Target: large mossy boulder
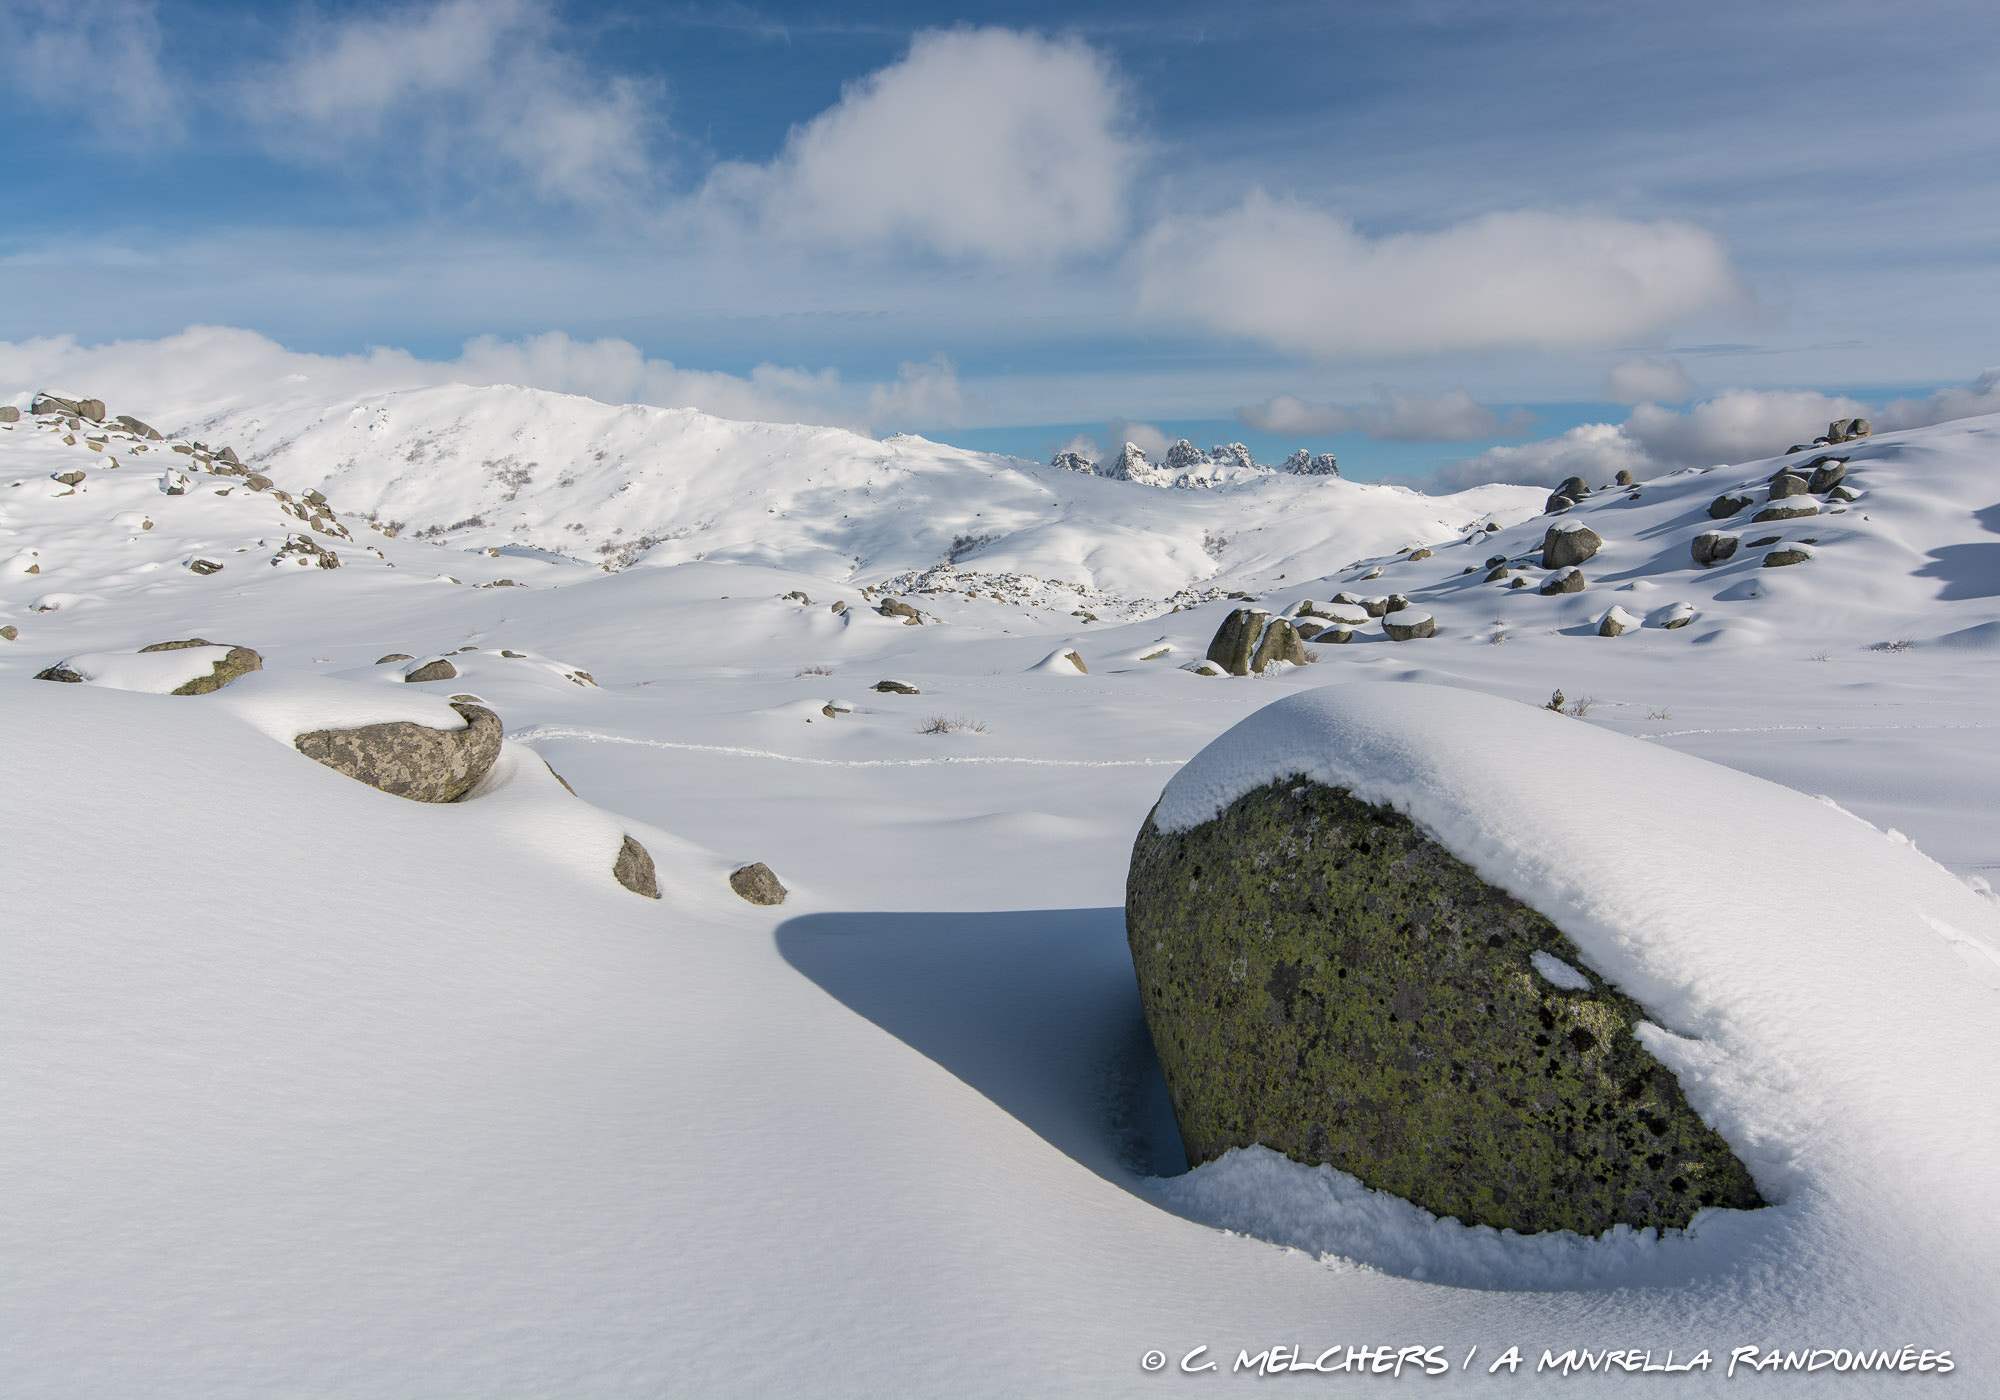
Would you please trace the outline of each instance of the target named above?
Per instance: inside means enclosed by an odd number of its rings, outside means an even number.
[[[451,706],[466,722],[464,729],[446,730],[402,720],[341,730],[318,730],[298,735],[293,742],[301,754],[387,793],[417,801],[437,803],[455,802],[467,795],[492,766],[499,753],[504,730],[498,715],[483,706],[462,701]]]
[[[1127,929],[1147,1018],[1190,1163],[1209,1162],[1231,1148],[1262,1144],[1305,1164],[1329,1164],[1444,1217],[1523,1232],[1569,1229],[1591,1236],[1615,1226],[1682,1228],[1701,1207],[1762,1205],[1749,1172],[1688,1104],[1676,1078],[1633,1037],[1645,1009],[1583,968],[1578,948],[1546,918],[1485,881],[1402,815],[1335,788],[1293,777],[1247,791],[1209,820],[1184,831],[1163,831],[1150,816],[1135,845],[1127,888]]]

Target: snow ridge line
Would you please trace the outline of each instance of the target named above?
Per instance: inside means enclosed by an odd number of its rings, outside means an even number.
[[[1791,724],[1634,733],[1630,737],[1653,740],[1695,735],[1797,732],[1865,732],[1987,730],[1996,726],[1977,723],[1953,724],[1892,724],[1876,725],[1854,724]]]
[[[1012,764],[1030,766],[1103,768],[1181,766],[1185,759],[1077,760],[1015,756],[946,756],[910,759],[834,759],[803,756],[737,746],[717,745],[640,738],[566,726],[544,725],[511,732],[506,737],[524,742],[545,739],[571,739],[767,759],[816,766],[853,768]]]

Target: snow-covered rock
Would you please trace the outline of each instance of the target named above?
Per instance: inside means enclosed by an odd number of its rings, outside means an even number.
[[[1705,1207],[1756,1208],[1764,1203],[1743,1164],[1692,1109],[1675,1078],[1640,1041],[1649,1014],[1630,998],[1573,970],[1580,952],[1560,928],[1486,882],[1392,807],[1290,773],[1237,794],[1214,817],[1186,826],[1172,789],[1134,844],[1126,901],[1128,935],[1150,1026],[1191,1163],[1209,1163],[1230,1149],[1262,1144],[1309,1166],[1327,1163],[1444,1217],[1527,1233],[1564,1228],[1594,1236],[1614,1226],[1683,1228]],[[1244,724],[1291,753],[1268,766],[1314,767],[1323,756],[1297,744],[1326,736],[1265,712]],[[1347,687],[1333,687],[1272,707],[1299,716],[1344,715]],[[1220,782],[1209,765],[1244,755],[1231,732],[1184,769],[1190,783]],[[1434,737],[1421,719],[1377,739],[1390,747],[1424,749]],[[1545,962],[1572,972],[1560,995],[1536,982]],[[1482,731],[1476,705],[1464,717]]]

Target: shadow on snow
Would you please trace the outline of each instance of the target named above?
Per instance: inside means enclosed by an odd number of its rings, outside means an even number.
[[[1163,1079],[1145,1025],[1120,908],[971,913],[824,913],[789,920],[776,931],[778,949],[787,962],[842,1003],[940,1065],[1082,1165],[1128,1190],[1147,1177],[1179,1174],[1187,1168]]]

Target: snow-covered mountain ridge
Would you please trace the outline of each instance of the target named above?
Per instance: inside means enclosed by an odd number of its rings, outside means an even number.
[[[192,436],[226,442],[281,482],[320,489],[342,508],[397,530],[462,547],[530,546],[616,567],[709,559],[770,564],[857,584],[950,561],[962,571],[1049,581],[1128,601],[1168,599],[1181,590],[1310,555],[1320,572],[1348,559],[1435,540],[1471,523],[1520,515],[1544,493],[1499,485],[1433,499],[1395,488],[1237,466],[1216,491],[1136,492],[1130,483],[902,436],[879,442],[841,429],[735,422],[689,410],[607,405],[579,397],[523,388],[442,386],[316,405],[226,412],[186,426]]]

